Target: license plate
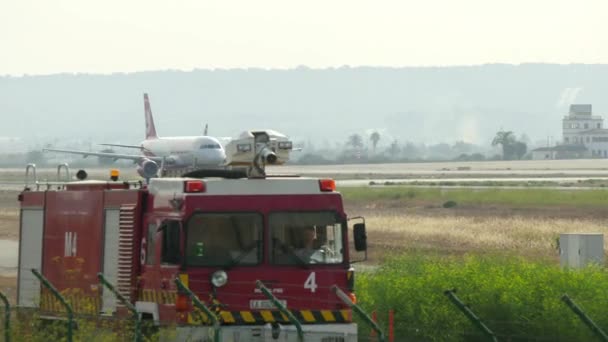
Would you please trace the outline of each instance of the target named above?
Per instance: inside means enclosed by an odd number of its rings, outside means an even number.
[[[340,336],[338,337],[323,337],[321,340],[321,342],[345,342],[345,338]]]
[[[276,308],[272,302],[273,301],[267,300],[250,300],[250,308],[253,309],[274,309]],[[285,307],[287,307],[287,303],[286,300],[279,300],[280,303]]]

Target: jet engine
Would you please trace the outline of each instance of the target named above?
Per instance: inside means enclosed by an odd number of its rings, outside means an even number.
[[[226,147],[226,153],[227,157],[226,165],[234,169],[246,169],[248,176],[256,177],[265,175],[264,169],[266,165],[281,165],[289,160],[289,155],[293,148],[292,142],[284,135],[272,130],[255,130],[242,133],[239,138],[231,141]]]
[[[137,169],[138,174],[142,177],[146,179],[157,177],[158,171],[159,171],[159,167],[157,163],[149,159],[143,159]]]
[[[275,164],[277,161],[277,156],[272,150],[265,146],[261,149],[261,151],[260,153],[265,163],[270,164]]]

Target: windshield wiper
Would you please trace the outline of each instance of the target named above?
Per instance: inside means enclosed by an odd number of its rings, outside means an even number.
[[[307,262],[295,253],[295,250],[291,249],[288,249],[288,255],[292,256],[296,261],[297,264],[301,266],[305,269],[309,269],[309,263]]]
[[[250,246],[249,246],[234,258],[227,263],[224,267],[225,269],[229,269],[239,264],[241,260],[245,258],[251,251],[260,245],[260,241],[254,241],[254,243]]]

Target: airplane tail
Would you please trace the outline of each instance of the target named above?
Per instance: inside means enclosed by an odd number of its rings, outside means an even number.
[[[146,140],[158,138],[155,127],[148,95],[147,93],[144,93],[144,98],[145,120],[145,125],[146,129],[145,134],[145,138]]]

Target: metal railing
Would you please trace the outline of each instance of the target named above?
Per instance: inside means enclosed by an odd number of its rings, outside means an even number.
[[[221,326],[219,321],[217,317],[204,303],[200,301],[198,297],[182,282],[178,276],[175,281],[179,291],[182,291],[186,293],[192,301],[194,306],[200,310],[205,313],[205,314],[211,322],[214,330],[214,342],[219,342],[221,338]]]
[[[10,305],[8,300],[6,296],[1,292],[0,293],[0,298],[4,304],[5,308],[4,329],[4,341],[6,342],[10,342],[10,316],[11,318],[10,309]]]
[[[580,318],[600,340],[604,341],[608,341],[608,336],[579,306],[565,293],[560,299]]]
[[[304,335],[301,324],[298,320],[265,286],[260,280],[256,280],[256,286],[273,304],[279,311],[287,317],[292,324],[296,327],[299,341],[302,342],[304,341]]]
[[[67,337],[66,335],[67,342],[73,342],[73,328],[74,318],[73,311],[71,305],[67,301],[51,283],[41,274],[35,269],[31,269],[31,272],[40,280],[41,284],[47,288],[59,301],[65,308],[67,313]]]
[[[33,182],[32,184],[36,186],[36,190],[39,190],[39,186],[38,181],[36,170],[36,165],[32,163],[28,163],[26,167],[25,174],[25,179],[24,181],[25,185],[25,189],[30,190],[31,190],[30,185],[30,181],[34,181]]]
[[[132,313],[134,318],[136,321],[134,335],[134,342],[142,342],[141,321],[141,317],[137,311],[134,305],[124,298],[124,296],[118,292],[112,284],[106,280],[102,273],[98,273],[97,275],[102,285],[112,292],[121,303]]]
[[[345,292],[341,290],[337,285],[332,286],[332,290],[336,295],[339,299],[347,305],[363,319],[365,323],[366,323],[375,331],[378,336],[379,342],[383,342],[387,340],[383,331],[380,327],[363,309],[353,302]]]
[[[472,322],[474,326],[480,330],[490,341],[497,342],[496,336],[481,320],[472,310],[457,297],[455,293],[456,289],[443,291],[444,293],[457,308],[461,310],[466,317]]]

